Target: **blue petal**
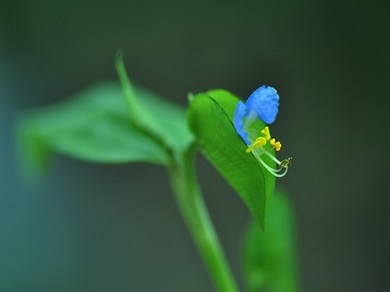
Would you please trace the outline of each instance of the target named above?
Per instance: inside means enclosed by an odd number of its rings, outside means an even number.
[[[235,128],[237,132],[245,142],[248,146],[249,145],[251,144],[249,140],[248,139],[248,134],[244,129],[244,120],[246,117],[248,112],[247,108],[243,102],[239,101],[237,105],[234,113],[233,122]]]
[[[274,88],[270,86],[265,86],[263,85],[254,91],[249,97],[245,104],[249,112],[250,113],[255,112],[259,118],[265,122],[266,124],[270,124],[274,122],[278,112],[279,100],[279,96]]]

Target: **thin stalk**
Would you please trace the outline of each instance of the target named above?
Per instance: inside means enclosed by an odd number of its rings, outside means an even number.
[[[194,152],[191,150],[185,154],[183,160],[175,163],[170,166],[169,171],[172,186],[174,190],[175,198],[178,206],[197,248],[218,291],[223,292],[235,292],[239,291],[232,274],[228,265],[212,222],[196,179],[194,163]]]

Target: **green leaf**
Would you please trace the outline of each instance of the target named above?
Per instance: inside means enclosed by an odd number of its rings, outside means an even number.
[[[256,223],[251,223],[246,233],[243,244],[243,269],[247,288],[249,292],[262,291],[261,289],[272,292],[299,292],[299,287],[297,277],[295,246],[294,218],[291,206],[286,195],[282,193],[276,193],[272,198],[267,224],[267,230],[263,233]]]
[[[232,122],[234,110],[239,100],[239,99],[228,92],[223,90],[214,90],[208,92],[195,95],[192,99],[188,112],[188,118],[190,127],[195,135],[197,143],[201,150],[207,158],[237,192],[241,198],[245,203],[262,228],[265,226],[266,211],[268,206],[268,202],[274,190],[275,182],[275,177],[270,174],[255,158],[251,153],[246,153],[247,146],[237,133]]]
[[[175,152],[182,152],[188,149],[194,138],[188,126],[186,118],[186,114],[184,109],[159,97],[151,91],[138,86],[136,89],[137,97],[144,107],[148,109],[150,120],[150,128],[152,128],[157,140],[158,140],[169,149]]]
[[[102,163],[123,163],[140,161],[158,164],[166,164],[170,161],[166,149],[157,141],[135,127],[130,121],[125,101],[121,87],[115,83],[101,83],[85,90],[70,99],[53,106],[31,111],[23,116],[19,124],[19,131],[20,145],[27,163],[33,166],[42,169],[46,167],[53,152],[58,152],[84,160]],[[174,112],[181,123],[185,121],[184,117],[179,117],[176,108],[172,110],[169,105],[162,106],[163,101],[156,102],[156,98],[147,94],[145,90],[139,89],[140,94],[144,97],[145,104],[149,107],[151,112],[160,115]]]
[[[185,118],[185,113],[183,109],[171,103],[165,101],[150,91],[138,87],[134,87],[127,75],[123,60],[123,56],[119,54],[116,60],[116,66],[119,79],[124,92],[131,120],[134,125],[149,135],[153,137],[169,149],[177,153],[185,151],[193,141],[193,137],[188,128]]]

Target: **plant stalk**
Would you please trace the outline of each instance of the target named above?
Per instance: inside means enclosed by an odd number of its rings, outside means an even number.
[[[170,166],[169,171],[172,186],[174,190],[175,197],[178,207],[199,252],[213,281],[217,291],[224,292],[235,292],[239,291],[229,267],[210,217],[197,181],[194,163],[195,153],[192,149],[183,155],[182,161],[177,161]]]

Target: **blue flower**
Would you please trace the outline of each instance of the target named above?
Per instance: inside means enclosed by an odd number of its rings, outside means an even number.
[[[291,158],[280,161],[265,148],[264,146],[268,144],[276,151],[280,151],[282,144],[271,137],[268,125],[258,133],[254,133],[250,126],[257,120],[262,120],[265,124],[270,124],[274,122],[278,112],[279,100],[279,96],[273,87],[263,85],[254,91],[249,97],[245,104],[241,101],[239,101],[234,112],[233,123],[237,132],[244,141],[248,147],[246,151],[248,153],[252,153],[259,162],[272,174],[278,177],[284,176],[287,172],[288,166],[291,162]],[[273,161],[277,163],[279,167],[275,169],[268,165],[262,158],[263,154],[269,156]]]
[[[249,97],[245,104],[248,110],[249,116],[253,113],[256,113],[258,118],[262,119],[266,124],[270,124],[274,122],[278,112],[279,100],[279,96],[274,88],[270,86],[265,86],[263,85],[254,91]]]
[[[260,119],[267,124],[270,124],[274,122],[278,112],[279,100],[279,96],[274,88],[270,86],[263,85],[254,91],[249,97],[245,104],[241,100],[237,106],[234,115],[234,125],[238,133],[248,146],[252,143],[248,138],[248,134],[247,129],[251,123],[258,119]]]
[[[234,115],[234,119],[233,122],[236,130],[241,137],[246,143],[247,145],[251,144],[249,140],[248,139],[248,133],[245,129],[244,124],[244,120],[247,115],[248,110],[247,109],[246,105],[241,101],[240,100],[236,107]]]

